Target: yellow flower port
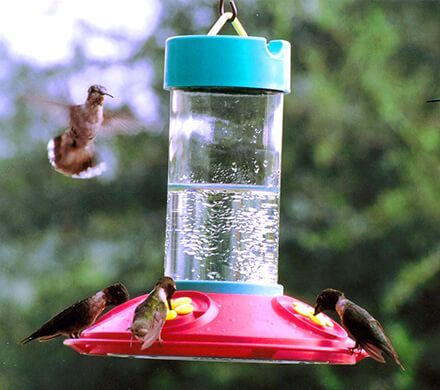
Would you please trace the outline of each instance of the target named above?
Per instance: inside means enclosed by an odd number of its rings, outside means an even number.
[[[179,298],[171,300],[171,302],[172,310],[168,310],[166,320],[172,320],[176,319],[179,315],[185,315],[193,312],[194,308],[192,304],[192,299],[189,297],[179,297]]]

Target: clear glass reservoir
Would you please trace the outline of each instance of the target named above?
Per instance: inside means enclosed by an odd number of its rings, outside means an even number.
[[[167,214],[166,229],[165,274],[177,280],[195,280],[253,282],[276,284],[278,276],[279,210],[283,93],[263,90],[236,89],[220,90],[192,90],[172,89],[171,100]]]

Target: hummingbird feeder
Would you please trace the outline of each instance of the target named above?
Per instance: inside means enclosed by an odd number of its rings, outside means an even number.
[[[365,357],[366,353],[349,351],[355,345],[343,328],[324,314],[314,316],[312,307],[292,297],[283,295],[283,286],[278,284],[279,205],[281,168],[283,95],[290,92],[290,44],[282,40],[267,41],[261,37],[249,37],[238,20],[235,5],[231,0],[232,12],[224,12],[222,0],[220,8],[220,17],[207,35],[169,37],[166,43],[164,87],[170,91],[170,131],[165,261],[165,275],[175,278],[178,290],[174,295],[174,307],[162,331],[162,343],[157,342],[144,351],[128,330],[136,307],[146,296],[137,297],[115,308],[99,319],[97,323],[83,332],[79,339],[67,339],[64,343],[82,354],[144,358],[285,363],[312,362],[316,363],[353,364]],[[239,36],[216,35],[229,20]]]

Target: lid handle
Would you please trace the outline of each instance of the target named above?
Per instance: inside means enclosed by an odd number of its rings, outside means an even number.
[[[225,12],[224,7],[224,0],[221,0],[219,4],[219,12],[220,16],[213,26],[212,26],[207,35],[217,35],[225,25],[227,21],[231,21],[233,27],[239,36],[248,36],[248,35],[244,28],[238,19],[237,14],[237,8],[233,0],[229,0],[230,5],[233,12]]]

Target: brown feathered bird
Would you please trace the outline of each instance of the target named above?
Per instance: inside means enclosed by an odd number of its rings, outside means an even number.
[[[78,338],[83,330],[93,324],[106,307],[113,305],[118,305],[125,302],[129,299],[129,294],[127,288],[121,283],[117,283],[103,289],[95,294],[68,307],[45,323],[37,330],[29,336],[22,340],[21,343],[25,344],[33,340],[46,341],[53,339],[59,336],[64,336],[72,338]]]
[[[95,139],[98,134],[110,134],[133,131],[142,128],[142,124],[127,114],[104,113],[104,104],[105,96],[114,97],[107,92],[106,88],[100,85],[91,85],[88,90],[87,98],[84,104],[76,105],[65,104],[44,99],[34,96],[25,97],[26,101],[42,109],[52,118],[63,121],[63,125],[68,127],[63,133],[49,141],[47,147],[49,162],[55,170],[63,174],[74,178],[87,179],[101,175],[106,169],[106,162],[98,160],[95,148]]]
[[[368,353],[370,357],[379,362],[385,363],[384,353],[393,359],[400,368],[404,370],[397,353],[386,335],[381,324],[364,309],[346,298],[342,292],[332,289],[325,289],[317,296],[314,315],[316,315],[324,310],[332,310],[337,312],[340,318],[342,325],[349,335],[355,342],[354,350],[361,347]]]

